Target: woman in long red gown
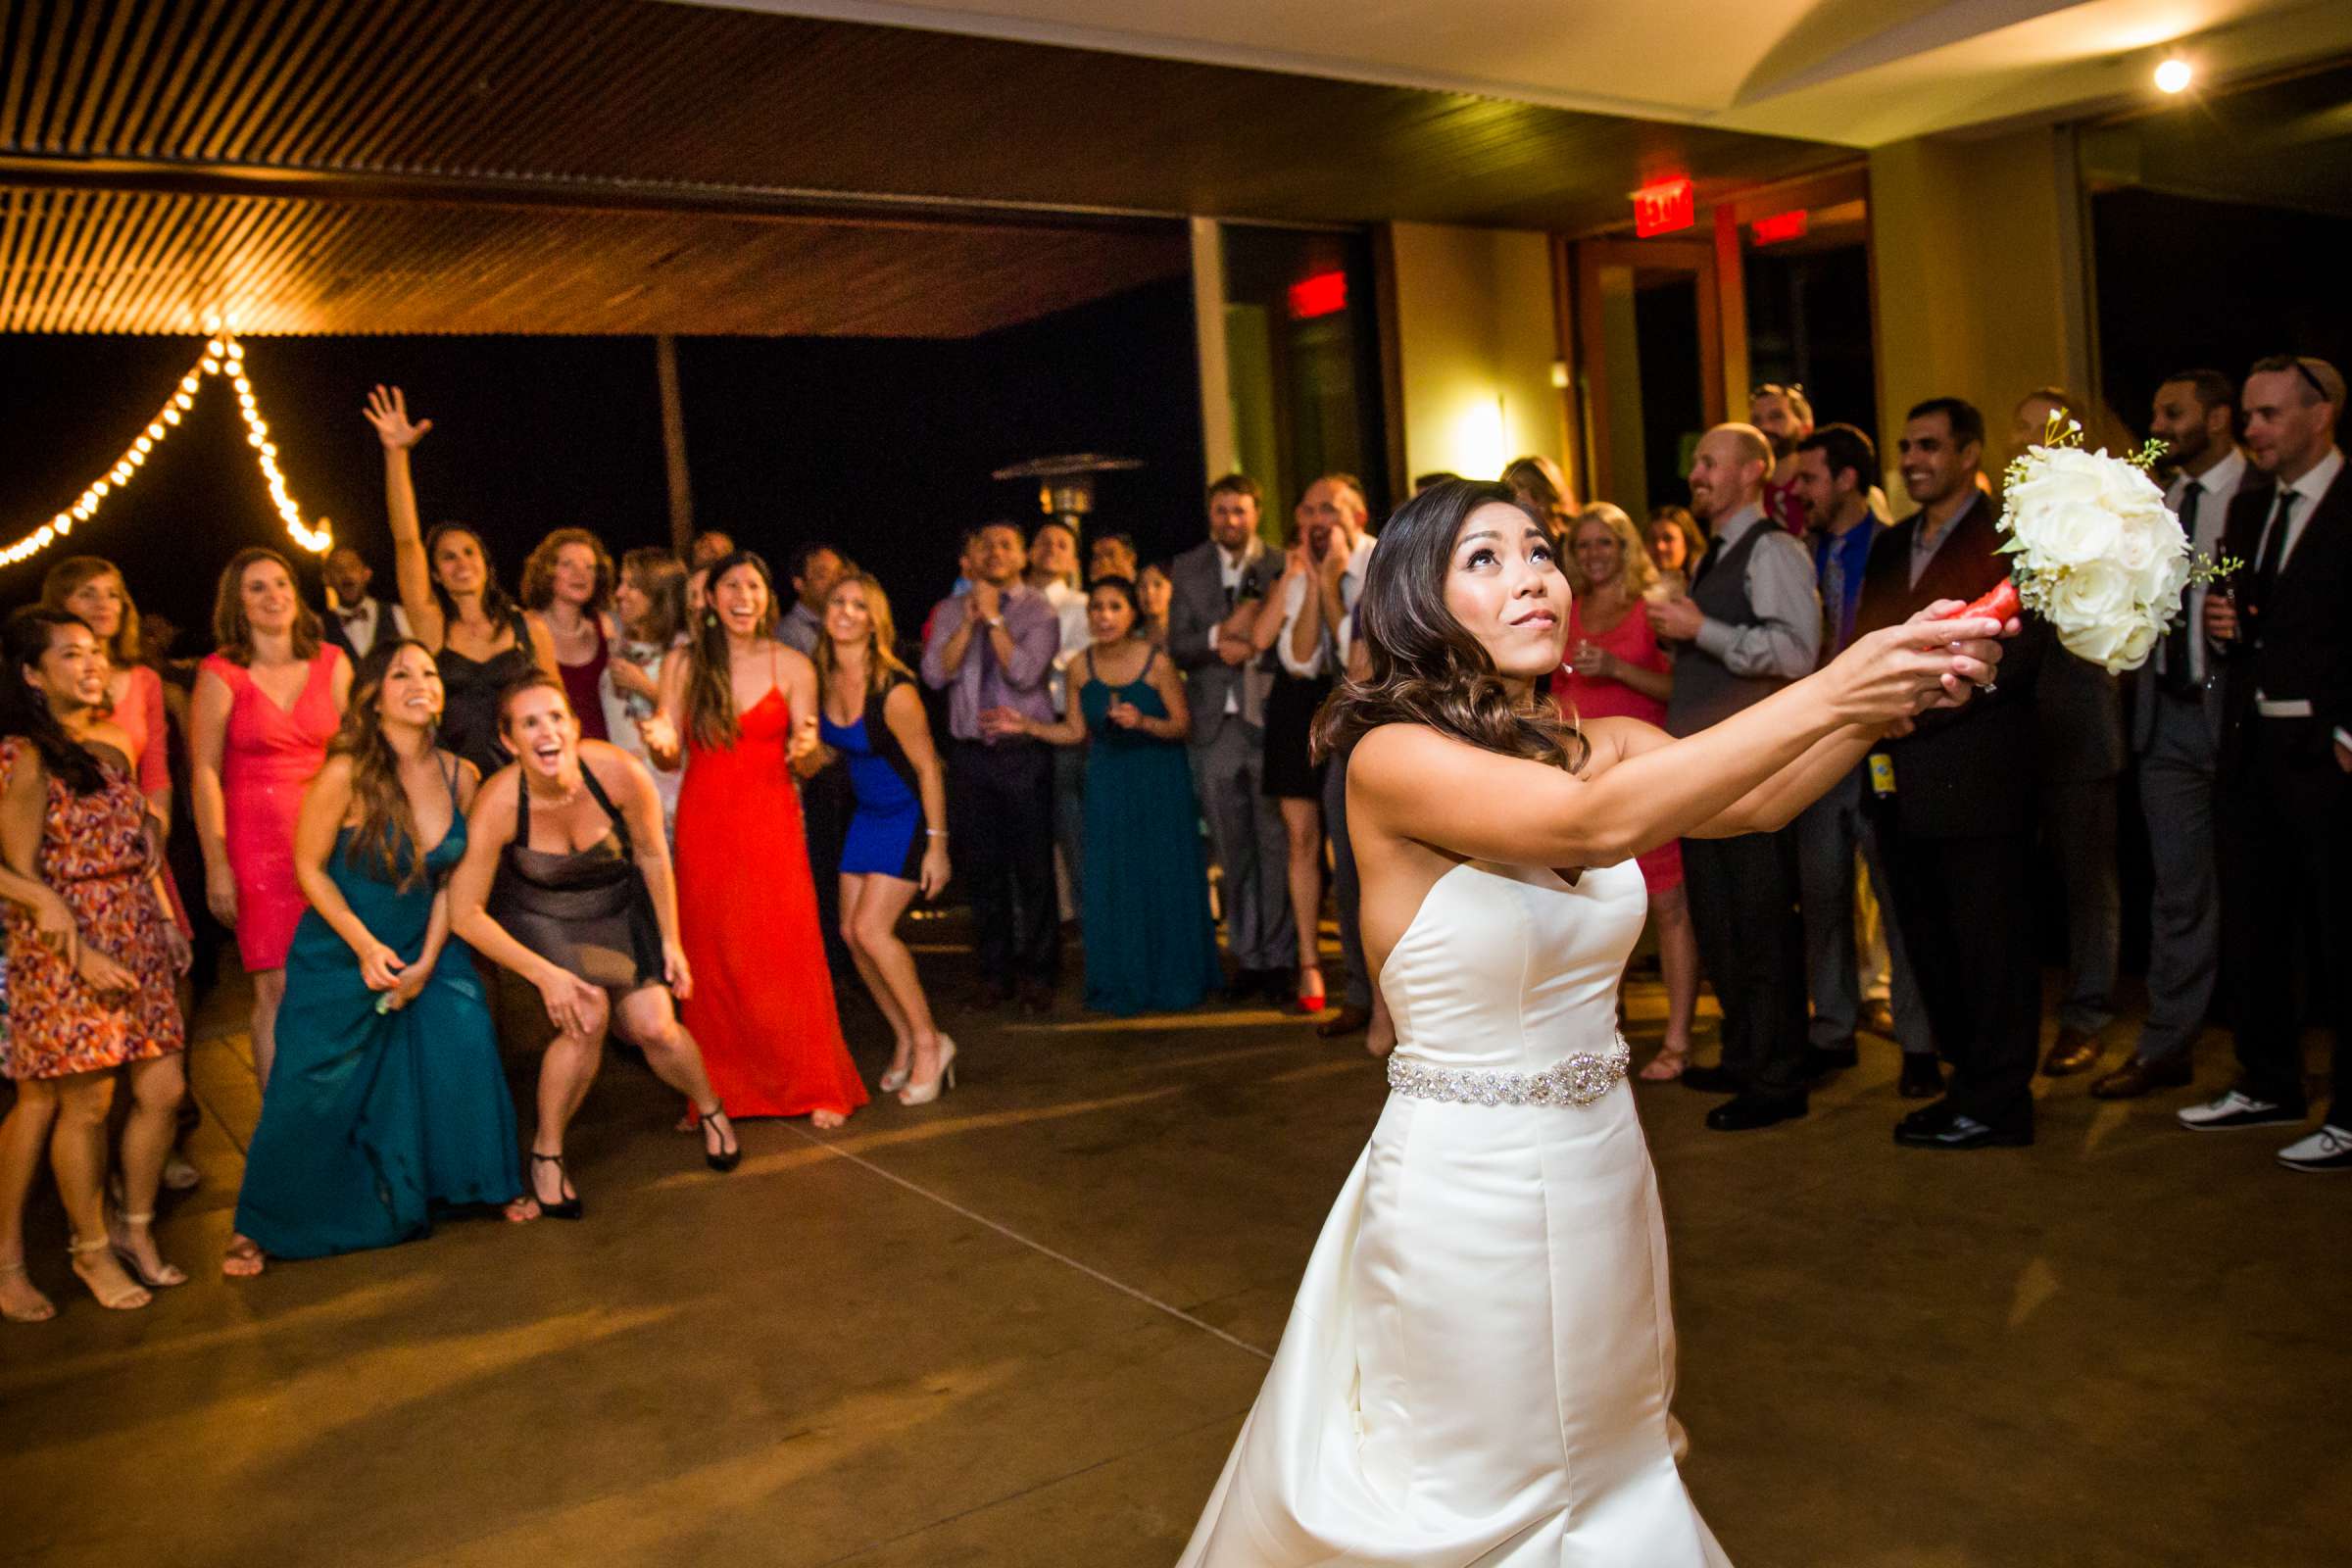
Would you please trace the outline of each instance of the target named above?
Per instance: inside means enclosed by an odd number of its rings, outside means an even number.
[[[682,1019],[702,1048],[711,1084],[732,1117],[808,1115],[817,1128],[837,1127],[868,1098],[841,1034],[791,762],[814,748],[818,713],[815,671],[808,658],[772,638],[777,604],[765,563],[753,552],[735,552],[712,565],[690,646],[672,653],[663,666],[662,710],[641,731],[657,762],[672,766],[683,750],[685,772],[678,799],[675,855],[682,940],[695,980]]]

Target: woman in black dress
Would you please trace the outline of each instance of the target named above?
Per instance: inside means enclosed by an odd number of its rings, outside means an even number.
[[[699,1112],[708,1164],[723,1173],[740,1162],[740,1145],[707,1076],[700,1050],[676,1017],[675,1001],[691,992],[691,975],[678,938],[675,890],[655,783],[643,764],[608,742],[582,741],[560,677],[536,672],[506,692],[498,714],[503,740],[519,760],[482,784],[469,816],[466,854],[449,883],[452,926],[462,940],[539,989],[556,1035],[542,1061],[528,1180],[543,1215],[578,1219],[582,1208],[564,1164],[564,1133],[601,1065],[603,1043],[612,1028],[642,1050],[658,1077],[684,1096]]]
[[[431,419],[411,422],[401,389],[378,386],[371,391],[365,413],[384,447],[387,502],[401,600],[415,636],[435,656],[445,692],[445,709],[439,732],[440,746],[475,765],[486,779],[513,760],[500,744],[497,710],[501,692],[537,670],[558,674],[557,653],[544,626],[535,625],[502,589],[479,537],[463,524],[443,523],[422,534],[411,470],[410,451],[432,427]]]

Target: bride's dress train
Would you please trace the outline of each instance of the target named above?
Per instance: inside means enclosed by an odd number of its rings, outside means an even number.
[[[1645,916],[1642,876],[1633,863],[1585,871],[1573,887],[1549,870],[1466,862],[1441,876],[1388,961],[1381,983],[1398,1033],[1389,1101],[1320,1237],[1269,1374],[1179,1568],[1268,1568],[1344,1563],[1436,1568],[1729,1568],[1680,1479],[1670,1408],[1675,1363],[1663,1227],[1651,1168],[1614,1031],[1617,980]]]

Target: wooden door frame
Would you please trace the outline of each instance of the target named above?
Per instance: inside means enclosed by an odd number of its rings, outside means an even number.
[[[1598,356],[1603,323],[1597,270],[1613,266],[1688,272],[1694,280],[1704,419],[1710,425],[1722,422],[1727,405],[1717,245],[1705,239],[1639,240],[1602,238],[1574,241],[1571,245],[1576,312],[1576,380],[1584,437],[1586,497],[1595,500],[1612,492],[1607,368]]]

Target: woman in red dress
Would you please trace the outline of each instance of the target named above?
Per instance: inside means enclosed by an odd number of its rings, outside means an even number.
[[[307,904],[296,879],[293,841],[303,794],[321,766],[345,707],[353,671],[342,651],[322,641],[321,622],[299,597],[289,564],[273,550],[256,547],[238,552],[220,578],[214,617],[217,651],[202,662],[192,701],[190,730],[194,815],[206,864],[207,900],[217,919],[234,928],[243,965],[252,978],[251,1046],[256,1076],[266,1089],[274,1055],[274,1020],[284,993],[284,960]]]
[[[1565,680],[1557,685],[1563,709],[1584,719],[1626,715],[1662,727],[1673,681],[1670,659],[1658,645],[1646,615],[1641,612],[1643,593],[1656,579],[1656,571],[1628,514],[1605,501],[1586,507],[1569,531],[1568,573],[1572,587]],[[1657,930],[1669,1007],[1663,1046],[1639,1075],[1652,1082],[1679,1078],[1689,1058],[1698,978],[1697,949],[1683,880],[1679,842],[1671,840],[1637,858],[1647,890],[1650,918]]]
[[[662,669],[661,710],[641,730],[660,765],[685,764],[676,819],[676,864],[684,949],[696,981],[682,1019],[701,1047],[712,1086],[732,1116],[808,1116],[817,1128],[836,1128],[868,1098],[843,1039],[824,952],[792,764],[815,751],[818,709],[815,668],[807,657],[773,639],[777,606],[766,564],[757,554],[738,551],[712,564],[689,647],[671,653]]]

